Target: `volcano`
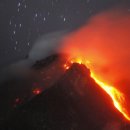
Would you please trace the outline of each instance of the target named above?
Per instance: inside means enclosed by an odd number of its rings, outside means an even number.
[[[29,75],[35,74],[35,76],[31,77],[31,81],[26,79],[27,77],[23,80],[23,77],[20,81],[16,81],[19,79],[13,79],[13,82],[18,82],[17,88],[19,83],[28,86],[28,92],[30,90],[34,94],[33,96],[29,94],[28,98],[24,98],[18,105],[13,108],[9,107],[11,111],[5,111],[6,115],[1,124],[1,130],[18,130],[22,129],[27,130],[25,129],[36,130],[122,130],[127,129],[125,130],[130,130],[130,126],[128,122],[124,118],[122,114],[114,107],[112,100],[108,95],[95,81],[91,76],[91,72],[85,65],[77,63],[69,64],[69,68],[66,61],[66,57],[62,58],[58,55],[53,55],[43,60],[36,62],[31,68],[31,74]],[[36,89],[32,89],[32,85],[34,85],[34,81],[37,81],[37,85],[42,86]],[[8,88],[11,84],[11,81],[6,81],[3,86],[3,87],[8,84]],[[18,98],[14,101],[18,102],[22,99]],[[8,105],[3,105],[3,109]],[[8,100],[6,99],[3,101],[5,102]]]

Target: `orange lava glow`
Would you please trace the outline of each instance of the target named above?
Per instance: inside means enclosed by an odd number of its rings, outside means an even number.
[[[91,68],[91,64],[90,66],[91,63],[88,61],[84,61],[80,58],[76,58],[72,60],[71,63],[77,63],[86,65],[87,68],[88,66],[91,72],[91,76],[100,87],[104,90],[105,90],[105,91],[111,98],[116,109],[123,114],[124,117],[129,121],[130,121],[130,117],[128,113],[126,108],[125,107],[126,102],[125,99],[125,95],[117,89],[116,88],[116,87],[106,84],[106,83],[99,80],[96,75]]]
[[[63,64],[65,65],[63,66],[65,70],[67,70],[71,67],[67,64]]]
[[[130,15],[127,10],[123,9],[117,9],[111,10],[97,14],[97,15],[90,18],[85,25],[81,27],[73,32],[72,32],[66,37],[62,40],[62,45],[59,49],[58,51],[63,53],[67,53],[69,55],[69,59],[72,59],[71,63],[76,62],[80,64],[84,64],[89,68],[91,72],[91,76],[95,81],[102,89],[106,91],[106,92],[111,98],[116,109],[123,114],[125,118],[129,121],[130,121],[130,103],[129,105],[130,97],[130,87],[129,89],[130,83],[130,29],[130,25],[129,27],[130,19]],[[74,59],[72,58],[77,57],[79,58]]]

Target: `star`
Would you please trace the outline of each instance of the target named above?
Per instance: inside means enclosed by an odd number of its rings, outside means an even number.
[[[63,19],[64,23],[66,20],[65,16]]]

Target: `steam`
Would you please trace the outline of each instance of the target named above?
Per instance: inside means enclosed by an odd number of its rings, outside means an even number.
[[[29,59],[33,61],[39,60],[43,59],[52,54],[56,53],[56,49],[60,46],[60,41],[63,37],[64,35],[65,37],[66,31],[60,31],[58,32],[54,32],[50,34],[48,34],[42,37],[38,40],[37,41],[32,48],[29,54]]]
[[[87,24],[80,28],[76,31],[72,33],[66,38],[64,38],[62,42],[63,44],[62,48],[59,51],[65,52],[70,54],[71,57],[81,57],[87,59],[90,63],[90,65],[94,72],[100,77],[97,77],[103,81],[104,81],[109,84],[118,87],[118,89],[127,93],[127,97],[130,93],[130,87],[129,89],[130,83],[130,13],[124,9],[116,9],[108,11],[99,14],[93,17],[89,20]]]
[[[61,38],[65,35],[67,31],[59,31],[51,33],[50,33],[43,36],[36,41],[32,47],[29,53],[27,58],[16,62],[6,67],[1,69],[0,72],[1,76],[0,77],[0,82],[2,82],[12,77],[23,76],[24,76],[32,70],[30,70],[30,66],[32,66],[36,61],[46,58],[48,56],[54,54],[52,53],[56,53],[56,49],[60,46],[60,42]]]
[[[17,70],[22,67],[23,68],[29,68],[35,61],[43,59],[48,56],[56,52],[57,48],[61,48],[57,51],[65,53],[69,53],[71,57],[75,57],[79,56],[86,59],[91,63],[91,68],[97,73],[95,74],[99,74],[99,79],[103,77],[102,81],[103,80],[108,82],[108,84],[111,84],[117,87],[129,94],[128,91],[130,91],[129,87],[130,85],[130,30],[130,25],[129,27],[130,19],[130,13],[127,11],[123,9],[117,9],[105,12],[104,12],[92,17],[87,23],[87,24],[65,37],[67,31],[61,31],[52,33],[44,36],[39,39],[33,46],[29,53],[29,54],[28,58],[20,61],[6,68],[9,72],[13,68],[18,68]],[[62,42],[60,42],[61,40],[62,38]],[[5,73],[5,68],[4,71]]]

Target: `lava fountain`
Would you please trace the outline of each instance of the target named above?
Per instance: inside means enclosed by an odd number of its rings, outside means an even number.
[[[91,72],[91,76],[95,81],[111,98],[115,107],[118,111],[122,113],[125,118],[130,121],[130,107],[128,102],[130,98],[129,95],[130,95],[129,91],[130,79],[129,74],[130,76],[130,25],[129,27],[130,19],[130,14],[127,10],[123,9],[113,9],[115,10],[108,11],[97,15],[91,18],[87,23],[87,24],[72,33],[67,37],[62,40],[63,45],[59,50],[60,52],[67,53],[69,54],[69,58],[71,62],[75,62],[84,64],[89,68]]]

